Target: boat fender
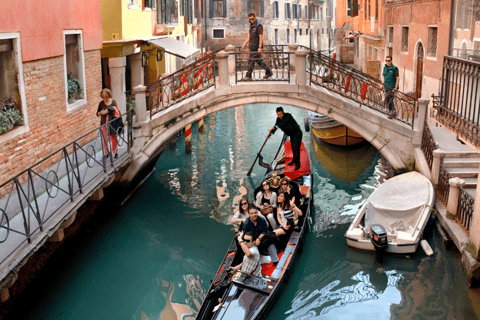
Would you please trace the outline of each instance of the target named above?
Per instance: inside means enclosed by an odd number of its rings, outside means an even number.
[[[429,256],[433,255],[433,253],[434,253],[432,249],[428,243],[425,239],[424,239],[420,241],[420,244],[425,253]]]
[[[309,124],[309,120],[308,117],[305,117],[304,120],[304,127],[306,132],[309,132],[310,130]]]

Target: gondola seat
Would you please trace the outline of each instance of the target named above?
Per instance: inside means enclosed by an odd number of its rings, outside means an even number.
[[[288,245],[287,246],[282,256],[275,269],[275,270],[271,276],[272,279],[277,279],[279,278],[286,263],[293,251],[295,247],[296,246]]]

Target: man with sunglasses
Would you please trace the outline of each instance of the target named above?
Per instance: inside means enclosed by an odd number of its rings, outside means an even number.
[[[256,237],[255,233],[251,232],[247,232],[243,237],[239,235],[237,238],[239,245],[244,253],[245,254],[242,263],[230,269],[235,272],[241,269],[242,272],[256,276],[261,277],[260,256],[259,250],[256,245]]]
[[[394,94],[397,89],[398,91],[399,83],[399,73],[398,69],[392,62],[392,57],[388,54],[385,61],[386,63],[383,69],[384,84],[385,94],[385,102],[389,110],[389,119],[393,119],[396,115],[396,111],[394,107]]]
[[[261,52],[263,48],[263,27],[258,21],[254,13],[249,13],[248,16],[250,24],[249,29],[249,34],[245,42],[241,48],[245,48],[248,43],[250,52]],[[251,54],[248,63],[248,68],[245,80],[252,80],[252,73],[256,63],[262,68],[266,70],[266,75],[262,78],[266,79],[270,78],[273,74],[266,62],[261,59],[261,53],[257,54]]]

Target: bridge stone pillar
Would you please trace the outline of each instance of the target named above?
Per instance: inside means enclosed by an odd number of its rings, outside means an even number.
[[[228,59],[228,67],[229,75],[231,76],[235,75],[236,69],[235,60],[235,56],[234,54],[235,50],[235,46],[234,46],[230,44],[225,49],[225,51],[229,54]]]
[[[296,69],[296,58],[292,55],[290,55],[290,62],[289,66],[290,68],[289,72],[297,70]],[[291,52],[296,52],[298,47],[298,45],[294,44],[289,44],[288,47],[288,51]]]
[[[306,85],[306,61],[307,51],[302,50],[298,50],[295,52],[296,60],[296,67],[295,71],[296,75],[296,84],[299,85]]]
[[[117,103],[119,110],[122,114],[126,112],[125,77],[126,57],[116,57],[112,58],[109,58],[109,67],[111,79],[111,89],[113,97]]]
[[[132,87],[135,87],[139,85],[143,85],[144,83],[144,67],[142,67],[142,52],[128,56],[129,62],[130,60],[131,70],[131,81]]]
[[[228,64],[228,60],[229,54],[223,50],[219,52],[216,55],[218,62],[218,69],[219,77],[218,79],[219,87],[224,87],[229,85],[230,83]]]
[[[442,159],[446,156],[446,152],[440,149],[437,149],[432,152],[433,156],[432,167],[432,171],[431,175],[432,179],[432,184],[437,185],[439,181],[440,170],[440,166],[442,162]]]
[[[136,122],[139,123],[145,122],[147,119],[146,93],[146,86],[141,85],[137,85],[139,86],[134,87],[133,92],[135,95],[135,110]]]
[[[417,105],[418,111],[418,117],[416,123],[415,130],[420,132],[423,133],[424,123],[425,125],[425,120],[427,116],[428,105],[430,101],[429,99],[421,98],[422,99],[418,99],[418,107]]]
[[[457,177],[449,179],[449,183],[450,187],[448,200],[447,203],[447,213],[451,214],[455,217],[457,213],[458,203],[459,199],[460,187],[462,187],[465,185],[465,181]]]

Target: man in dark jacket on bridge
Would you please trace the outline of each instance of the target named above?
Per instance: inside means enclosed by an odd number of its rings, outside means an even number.
[[[293,160],[287,164],[291,165],[295,164],[295,171],[301,167],[300,156],[300,150],[302,139],[302,132],[298,124],[290,113],[284,113],[283,107],[279,107],[276,109],[277,117],[278,117],[275,124],[275,127],[268,129],[273,135],[278,128],[279,128],[286,134],[290,137],[292,150],[293,154]]]

